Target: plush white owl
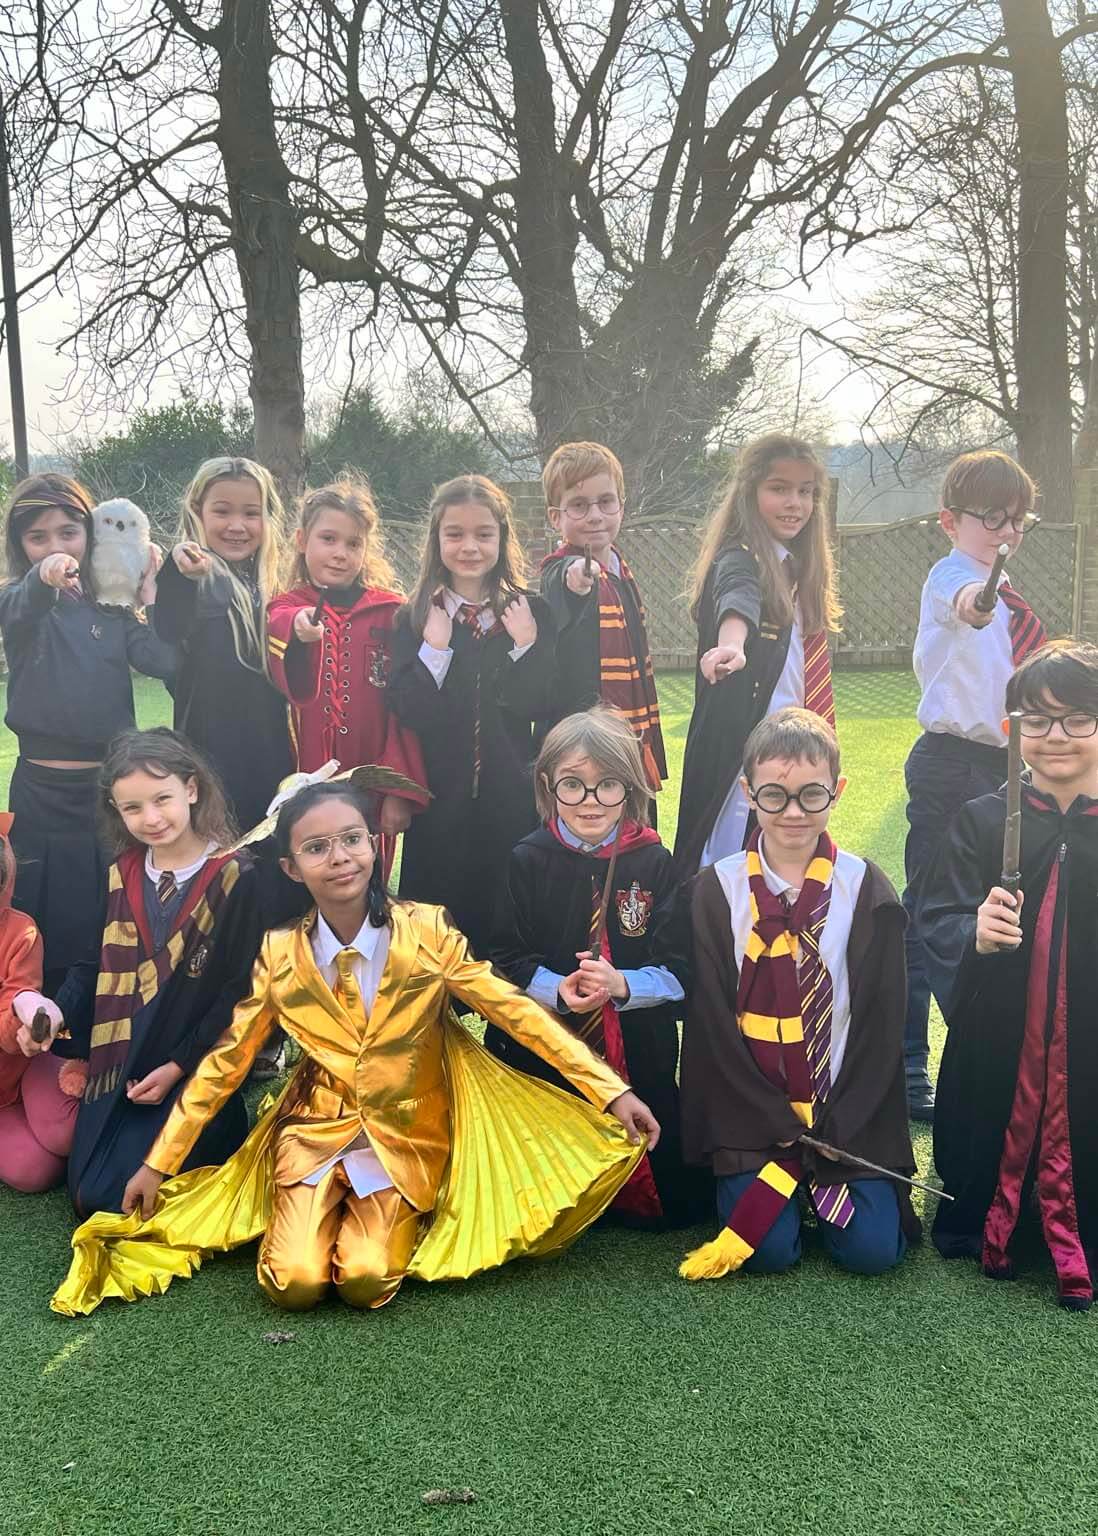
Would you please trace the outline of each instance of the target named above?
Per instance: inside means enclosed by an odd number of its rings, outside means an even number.
[[[91,565],[99,602],[106,605],[136,608],[139,588],[149,562],[151,545],[149,520],[143,510],[127,498],[116,498],[101,503],[92,510],[94,537]]]

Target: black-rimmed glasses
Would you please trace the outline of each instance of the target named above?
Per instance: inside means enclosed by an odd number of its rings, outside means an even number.
[[[595,799],[597,803],[607,808],[613,808],[622,804],[628,796],[627,786],[620,780],[609,777],[602,779],[594,786],[588,786],[578,777],[566,775],[551,785],[552,792],[559,803],[571,807],[582,805],[589,797]]]
[[[781,785],[773,783],[749,789],[749,795],[753,803],[761,810],[769,814],[780,814],[794,800],[806,815],[818,814],[829,807],[836,798],[836,792],[825,785],[817,783],[805,785],[798,792],[790,793]]]
[[[1050,716],[1038,714],[1023,714],[1021,721],[1021,735],[1031,738],[1043,738],[1049,736],[1053,723],[1059,723],[1065,736],[1076,739],[1084,739],[1094,736],[1098,730],[1098,717],[1084,712],[1075,712],[1065,715]]]
[[[1029,531],[1039,523],[1041,518],[1030,512],[1011,514],[1004,508],[995,508],[980,510],[958,506],[950,506],[945,509],[956,515],[965,515],[977,518],[988,532],[1001,532],[1009,522],[1013,530],[1018,533]]]

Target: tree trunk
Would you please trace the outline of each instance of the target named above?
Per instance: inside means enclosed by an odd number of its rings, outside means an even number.
[[[1013,89],[1020,150],[1019,253],[1019,327],[1016,358],[1020,458],[1041,489],[1044,515],[1055,522],[1072,520],[1072,429],[1068,340],[1067,235],[1068,139],[1066,96],[1059,50],[1053,33],[1046,0],[1000,0],[1008,52],[1012,62]]]
[[[300,280],[296,252],[299,221],[290,196],[290,177],[277,140],[270,81],[273,53],[268,0],[223,0],[221,23],[217,30],[220,65],[217,93],[220,115],[218,141],[226,176],[232,220],[232,240],[245,302],[245,325],[251,351],[250,393],[254,410],[256,455],[271,471],[288,508],[302,492],[305,481],[305,421],[300,308]]]
[[[568,178],[557,148],[553,87],[539,33],[537,0],[502,0],[501,9],[506,54],[513,84],[514,118],[519,173],[514,195],[515,245],[526,333],[525,355],[531,374],[531,408],[535,423],[539,456],[544,460],[561,441],[583,439],[591,435],[590,386],[574,274],[578,237]]]

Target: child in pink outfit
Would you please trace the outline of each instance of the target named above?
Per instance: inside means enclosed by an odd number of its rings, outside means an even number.
[[[83,1063],[61,1058],[47,1047],[31,1057],[24,1053],[20,1038],[29,1039],[29,1028],[36,1012],[42,1007],[50,1018],[51,1044],[63,1022],[55,1005],[41,995],[43,948],[34,920],[10,906],[15,877],[15,861],[8,837],[13,819],[10,813],[0,813],[0,1182],[27,1194],[46,1190],[61,1182],[86,1074]]]

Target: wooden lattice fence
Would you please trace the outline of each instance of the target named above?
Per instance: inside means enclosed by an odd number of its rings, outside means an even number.
[[[923,519],[878,526],[840,525],[837,532],[840,591],[845,613],[842,634],[836,638],[835,659],[839,666],[908,666],[918,620],[921,587],[931,566],[949,550],[948,542],[934,521]],[[621,544],[645,597],[655,665],[668,669],[693,669],[695,653],[695,632],[684,597],[701,530],[697,524],[624,527]],[[1082,531],[1079,526],[1041,524],[1011,562],[1011,572],[1053,634],[1068,633],[1077,626],[1076,591]],[[387,551],[406,590],[415,578],[423,526],[390,522],[386,527]],[[522,519],[524,540],[534,565],[548,546],[541,525]]]

